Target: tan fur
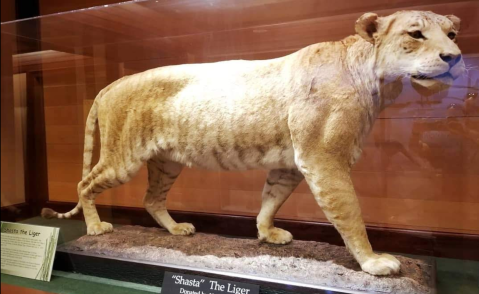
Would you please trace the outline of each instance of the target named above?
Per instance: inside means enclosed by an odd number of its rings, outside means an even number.
[[[86,132],[83,178],[78,187],[80,201],[76,211],[83,207],[88,234],[102,234],[112,230],[112,225],[100,221],[94,203],[96,196],[106,189],[128,182],[145,162],[149,173],[149,187],[144,199],[145,207],[158,223],[175,235],[187,235],[196,232],[192,224],[177,224],[166,211],[166,195],[184,166],[220,170],[243,170],[263,168],[271,170],[264,188],[262,209],[257,219],[259,240],[284,245],[292,240],[291,233],[273,226],[274,215],[304,177],[315,197],[327,217],[339,231],[347,247],[365,271],[379,276],[399,272],[399,262],[392,256],[374,254],[368,241],[358,202],[350,176],[350,170],[361,154],[361,145],[381,110],[392,102],[401,91],[404,77],[420,73],[438,75],[449,70],[453,79],[463,71],[463,62],[451,68],[439,58],[439,54],[460,52],[455,43],[447,38],[447,33],[460,25],[456,16],[448,18],[431,13],[406,11],[383,18],[369,12],[356,23],[357,34],[341,41],[315,44],[282,58],[260,61],[236,61],[163,67],[123,78],[104,89],[97,97],[88,118]],[[95,123],[97,117],[101,136],[101,151],[99,163],[90,171]],[[408,35],[408,30],[422,29],[428,40],[417,40]],[[414,81],[429,90],[446,80]],[[56,216],[55,212],[47,211],[47,216]]]

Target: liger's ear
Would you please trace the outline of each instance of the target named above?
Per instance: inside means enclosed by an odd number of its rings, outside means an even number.
[[[365,13],[356,21],[355,28],[356,32],[363,38],[368,41],[372,43],[374,43],[374,34],[377,33],[378,29],[378,15],[374,13]]]
[[[446,15],[447,18],[452,21],[454,29],[458,31],[460,30],[460,26],[461,22],[460,18],[456,17],[458,16],[450,15]]]

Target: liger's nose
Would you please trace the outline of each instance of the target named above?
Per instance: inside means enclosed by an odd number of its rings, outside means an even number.
[[[451,67],[458,63],[461,60],[462,56],[461,54],[440,54],[440,58],[445,62],[449,64],[450,66]]]

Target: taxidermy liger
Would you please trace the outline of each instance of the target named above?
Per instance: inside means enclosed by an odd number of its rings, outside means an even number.
[[[72,211],[62,214],[44,208],[43,217],[69,218],[83,209],[89,236],[112,232],[112,224],[101,222],[95,207],[95,198],[105,190],[128,182],[146,162],[148,169],[149,186],[144,199],[145,208],[159,224],[174,235],[189,235],[196,231],[190,223],[175,223],[165,207],[167,193],[184,166],[225,171],[235,170],[270,169],[263,191],[261,210],[257,218],[258,238],[269,243],[286,244],[292,241],[292,234],[273,225],[275,213],[304,178],[322,210],[341,235],[348,249],[364,271],[374,275],[388,275],[400,271],[400,262],[391,255],[374,253],[368,240],[358,201],[350,176],[350,170],[361,154],[362,143],[380,112],[400,94],[403,83],[410,81],[418,91],[436,92],[447,88],[466,70],[456,41],[461,21],[453,15],[445,16],[423,11],[401,11],[385,17],[368,12],[358,19],[355,26],[357,34],[336,42],[317,43],[282,58],[257,61],[234,61],[161,67],[122,78],[103,89],[95,99],[86,123],[83,177],[78,186],[79,203]],[[94,134],[97,120],[100,132],[101,149],[99,162],[91,169]]]

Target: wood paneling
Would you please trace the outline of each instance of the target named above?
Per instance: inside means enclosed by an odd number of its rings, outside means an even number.
[[[16,11],[15,6],[15,0],[4,0],[0,2],[1,4],[1,22],[5,22],[14,20],[15,18]]]
[[[13,169],[15,167],[14,160],[15,140],[14,119],[13,72],[13,66],[11,61],[12,49],[14,42],[10,36],[2,34],[1,39],[1,43],[3,50],[1,50],[1,98],[1,176],[2,202],[1,206],[5,206],[9,205],[9,202],[16,203],[15,186],[15,180],[9,168],[13,166]]]
[[[99,84],[93,84],[87,85],[76,84],[72,85],[64,85],[48,87],[44,87],[44,92],[45,106],[48,107],[60,106],[83,105],[83,100],[93,100],[99,92],[105,85]]]
[[[49,126],[46,131],[46,136],[47,144],[80,144],[82,141],[82,136],[79,135],[83,132],[83,128],[79,126]]]
[[[52,107],[45,107],[45,122],[47,126],[54,125],[78,125],[82,124],[81,118],[77,115],[83,111],[81,106],[54,106]]]
[[[12,57],[14,41],[10,36],[2,34],[1,43],[2,47],[1,56],[1,128],[1,205],[2,207],[25,202],[24,167],[25,152],[26,120],[26,103],[27,95],[25,74],[21,75],[14,75]]]

